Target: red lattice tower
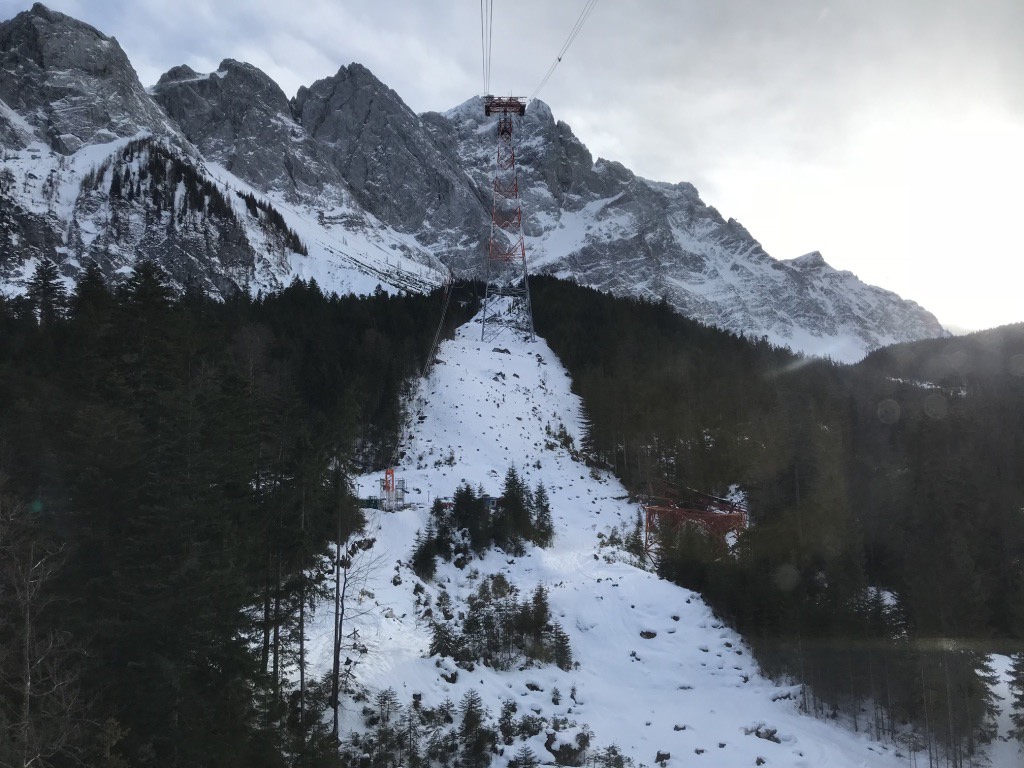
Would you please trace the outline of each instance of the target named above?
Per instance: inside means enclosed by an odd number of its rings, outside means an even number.
[[[679,489],[672,485],[665,483],[658,489],[659,495],[649,497],[641,506],[644,512],[644,550],[649,559],[653,559],[659,534],[666,526],[675,527],[683,525],[694,525],[713,542],[725,550],[728,534],[740,534],[748,525],[747,509],[739,504],[690,489]]]
[[[524,115],[526,107],[525,99],[514,97],[485,96],[485,116],[497,115],[498,119],[498,134],[493,186],[492,217],[486,267],[486,290],[482,313],[482,341],[496,340],[507,328],[524,333],[533,341],[534,332],[527,276],[527,267],[518,174],[513,141],[514,119]]]

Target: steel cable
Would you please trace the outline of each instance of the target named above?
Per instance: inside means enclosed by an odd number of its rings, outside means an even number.
[[[548,81],[569,48],[579,34],[584,24],[599,0],[587,0],[586,4],[551,66],[528,100],[533,100]]]

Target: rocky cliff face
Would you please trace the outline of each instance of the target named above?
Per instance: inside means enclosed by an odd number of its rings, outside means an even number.
[[[194,282],[212,294],[278,289],[295,277],[316,278],[330,291],[372,291],[379,284],[393,289],[426,290],[442,281],[438,262],[412,238],[395,232],[358,204],[323,147],[292,118],[290,104],[276,84],[254,67],[227,59],[218,72],[203,77],[184,66],[173,69],[147,94],[117,42],[86,24],[38,5],[0,24],[0,148],[5,162],[0,170],[0,291],[19,293],[39,258],[53,259],[70,283],[87,261],[94,260],[111,279],[118,279],[143,257],[158,262],[179,286]]]
[[[328,150],[335,166],[347,180],[359,202],[381,219],[401,231],[414,233],[423,244],[445,246],[468,237],[471,242],[480,242],[488,200],[468,174],[451,146],[429,130],[392,90],[386,87],[363,66],[356,64],[341,68],[336,75],[300,89],[291,107],[304,128]]]
[[[159,108],[145,93],[127,57],[115,39],[108,37],[92,27],[37,3],[31,9],[0,25],[0,99],[29,126],[55,151],[68,156],[87,145],[135,135],[142,131],[173,136],[176,131]],[[8,115],[5,144],[22,142],[29,137],[12,135],[11,124],[20,122]]]
[[[280,193],[290,200],[318,202],[325,208],[345,199],[346,187],[343,177],[332,164],[325,149],[293,118],[289,102],[283,91],[265,73],[250,65],[226,58],[217,72],[201,75],[184,65],[173,68],[162,76],[152,91],[154,99],[205,157],[261,190]]]
[[[295,276],[316,277],[327,290],[428,289],[444,280],[442,261],[458,275],[480,276],[488,237],[496,137],[494,118],[484,118],[482,99],[474,98],[446,113],[415,114],[366,68],[355,63],[300,90],[291,101],[269,77],[249,64],[225,59],[215,73],[200,74],[184,65],[173,68],[147,94],[117,42],[87,25],[38,5],[0,25],[0,142],[5,158],[0,185],[0,285],[18,292],[37,258],[54,258],[70,280],[86,259],[94,259],[112,276],[130,269],[137,258],[156,258],[179,284],[196,279],[213,293],[275,289]],[[943,334],[936,318],[916,305],[829,267],[819,253],[784,262],[770,257],[743,226],[703,203],[693,185],[646,181],[617,163],[594,158],[570,129],[537,100],[514,126],[530,270],[552,272],[615,294],[667,301],[685,315],[716,326],[848,361],[886,343]]]

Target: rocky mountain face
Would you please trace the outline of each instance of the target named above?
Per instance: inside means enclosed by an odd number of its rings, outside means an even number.
[[[167,266],[180,283],[198,279],[209,291],[230,291],[262,259],[227,206],[206,207],[214,190],[200,169],[201,157],[157,103],[148,95],[117,41],[74,19],[39,5],[0,25],[0,134],[5,161],[0,177],[0,279],[17,286],[38,258],[56,259],[70,279],[87,260],[96,260],[110,276],[131,269],[138,257],[151,258]]]
[[[67,156],[84,146],[132,136],[144,131],[173,136],[176,130],[165,115],[146,93],[128,59],[116,40],[87,25],[37,3],[30,11],[0,25],[0,100],[17,115],[0,112],[5,146],[25,146],[27,125],[55,151]]]
[[[183,64],[168,71],[147,93],[117,42],[91,27],[39,4],[0,25],[0,147],[5,152],[0,187],[0,282],[7,293],[18,292],[39,257],[55,258],[70,281],[89,258],[113,276],[143,257],[158,260],[179,284],[197,280],[213,293],[275,289],[296,276],[316,278],[327,290],[428,289],[443,282],[449,268],[459,276],[481,276],[488,235],[496,134],[477,97],[445,113],[414,114],[396,93],[356,63],[302,89],[290,100],[268,76],[251,65],[226,59],[215,73],[200,74]],[[662,300],[701,322],[847,361],[881,345],[945,333],[934,317],[915,304],[829,267],[818,253],[783,262],[770,257],[744,227],[703,203],[693,185],[649,182],[616,163],[594,158],[565,123],[556,121],[547,105],[534,100],[514,128],[530,271],[552,272],[618,295]]]
[[[348,181],[361,204],[400,231],[414,233],[423,244],[446,247],[468,238],[470,242],[480,242],[483,225],[483,212],[489,209],[490,200],[468,175],[452,145],[429,132],[422,121],[402,101],[395,92],[385,86],[364,67],[354,64],[341,68],[335,76],[318,81],[308,88],[301,88],[292,103],[293,112],[309,134],[328,150],[335,166]]]
[[[20,293],[39,258],[54,259],[70,283],[89,259],[97,262],[110,279],[117,279],[141,257],[159,262],[179,287],[193,282],[212,294],[279,289],[296,276],[319,279],[330,290],[366,292],[381,284],[391,289],[426,290],[442,281],[441,264],[411,237],[394,231],[357,203],[323,148],[291,116],[289,101],[267,75],[248,65],[226,60],[218,72],[203,77],[184,66],[171,70],[147,93],[117,42],[85,24],[38,4],[0,25],[0,234],[0,287],[7,293]]]
[[[766,335],[771,341],[841,360],[858,359],[868,350],[909,337],[918,338],[942,335],[942,328],[932,314],[890,292],[861,283],[853,274],[832,269],[817,252],[787,262],[772,258],[738,221],[723,218],[715,208],[703,204],[694,185],[656,182],[640,178],[620,164],[593,157],[565,123],[556,121],[547,105],[534,100],[519,126],[518,154],[529,257],[534,268],[552,272],[620,296],[636,296],[655,301],[665,300],[688,317],[741,334]],[[484,128],[482,100],[472,99],[444,116],[468,169],[482,186],[493,154],[494,136]]]
[[[222,62],[217,72],[200,75],[186,65],[175,67],[164,74],[151,90],[152,96],[208,161],[212,161],[261,190],[278,193],[289,199],[310,202],[321,200],[328,207],[333,200],[343,199],[348,187],[341,173],[333,166],[327,153],[294,118],[285,93],[264,73],[251,65],[228,59]]]

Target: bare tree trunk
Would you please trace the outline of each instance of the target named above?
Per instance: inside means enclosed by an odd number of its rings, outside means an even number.
[[[47,764],[54,755],[69,755],[79,735],[76,717],[81,713],[76,674],[66,636],[46,626],[40,619],[47,611],[51,600],[46,591],[46,584],[56,576],[62,563],[60,548],[40,538],[21,504],[10,504],[0,495],[0,581],[5,587],[0,593],[0,627],[11,640],[11,653],[0,655],[0,678],[10,686],[12,708],[8,734],[0,734],[0,764],[23,767]]]
[[[273,636],[272,653],[273,675],[273,688],[275,700],[279,700],[281,691],[280,680],[280,629],[281,623],[280,612],[282,572],[281,555],[278,551],[276,581],[274,589],[273,614]]]
[[[946,696],[948,727],[947,763],[948,765],[951,758],[954,767],[961,765],[959,744],[954,729],[953,707],[951,686],[949,672],[949,652],[944,650],[942,663],[944,674]]]
[[[922,656],[921,661],[921,673],[922,695],[923,710],[925,715],[925,726],[929,765],[930,767],[934,765],[933,761],[932,740],[931,735],[930,720],[928,712],[927,690],[925,682],[924,660]]]
[[[347,567],[342,569],[342,562],[345,555],[342,550],[342,519],[339,508],[335,553],[335,592],[333,654],[331,703],[333,710],[332,736],[337,738],[339,731],[340,686],[340,660],[344,614],[344,599],[347,586]]]
[[[31,609],[35,590],[32,584],[32,572],[34,571],[35,545],[31,544],[29,548],[28,568],[26,574],[24,609],[23,649],[22,714],[21,722],[22,740],[22,765],[28,767],[35,758],[30,755],[32,742],[31,733],[32,662],[32,616]]]
[[[300,582],[299,633],[299,731],[301,747],[304,753],[306,741],[305,708],[306,685],[305,642],[305,604],[306,600],[305,579],[301,577]],[[303,541],[305,541],[305,488],[303,483],[301,496],[300,515],[300,525]]]
[[[263,638],[261,659],[262,667],[265,673],[269,668],[270,652],[271,601],[270,589],[271,587],[271,577],[273,561],[272,554],[272,544],[268,536],[267,557],[267,565],[264,591],[263,610]]]
[[[277,518],[276,522],[277,540],[273,545],[274,559],[276,565],[273,590],[272,630],[272,659],[273,691],[275,703],[279,703],[281,696],[281,666],[280,653],[281,603],[283,560],[282,546],[279,540],[284,527],[283,493],[282,488],[281,465],[284,448],[282,444],[278,449],[277,464],[277,474],[275,480],[275,489],[277,493]]]

